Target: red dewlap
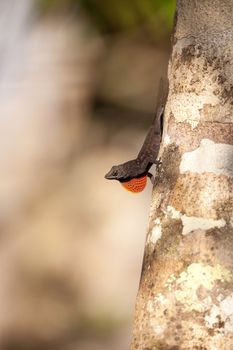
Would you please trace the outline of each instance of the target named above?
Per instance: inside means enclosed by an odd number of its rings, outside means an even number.
[[[138,193],[142,191],[143,191],[146,186],[147,180],[147,176],[145,176],[138,178],[134,178],[128,181],[124,182],[121,183],[123,187],[124,187],[129,191],[134,193]]]

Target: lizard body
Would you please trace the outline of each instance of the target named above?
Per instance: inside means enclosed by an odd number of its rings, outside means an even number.
[[[167,87],[164,88],[162,82],[160,84],[158,97],[157,102],[156,113],[152,124],[147,134],[143,144],[136,158],[119,165],[113,166],[109,172],[105,176],[106,179],[112,180],[116,180],[120,181],[125,188],[130,191],[136,193],[141,192],[145,188],[146,184],[147,176],[152,177],[152,176],[149,172],[150,167],[154,164],[158,164],[160,163],[157,158],[159,152],[162,133],[163,120],[163,116],[167,95]]]

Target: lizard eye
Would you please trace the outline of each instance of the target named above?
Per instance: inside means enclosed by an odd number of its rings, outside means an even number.
[[[118,171],[116,170],[114,171],[113,172],[113,176],[116,176],[118,173]]]

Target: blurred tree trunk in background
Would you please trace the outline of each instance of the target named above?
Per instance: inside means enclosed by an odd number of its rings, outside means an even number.
[[[173,49],[169,69],[170,88],[166,109],[166,123],[162,149],[163,171],[159,176],[153,195],[151,212],[140,285],[136,305],[136,311],[131,349],[164,350],[196,349],[209,350],[233,350],[233,167],[233,26],[233,2],[229,0],[178,0],[173,42]]]

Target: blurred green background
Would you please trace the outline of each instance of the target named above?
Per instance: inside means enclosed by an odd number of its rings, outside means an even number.
[[[38,5],[44,14],[48,11],[53,11],[58,9],[67,10],[78,11],[81,6],[88,18],[97,29],[102,33],[119,33],[123,34],[129,31],[135,31],[143,29],[147,32],[152,40],[157,40],[161,42],[164,37],[168,36],[171,30],[175,6],[175,0],[169,0],[165,1],[161,0],[147,0],[143,1],[137,0],[113,0],[109,1],[99,0],[38,0]]]
[[[0,350],[7,350],[106,350],[129,349],[135,300],[140,276],[152,188],[149,182],[144,193],[133,195],[123,189],[119,183],[104,180],[104,175],[112,165],[134,158],[140,148],[155,111],[157,89],[160,77],[166,75],[170,49],[170,36],[176,1],[134,0],[2,0],[0,15],[0,193],[1,199],[0,208],[1,248],[0,261]]]

